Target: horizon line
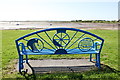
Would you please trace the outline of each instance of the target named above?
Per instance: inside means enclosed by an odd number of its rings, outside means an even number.
[[[20,22],[25,21],[49,21],[47,22],[52,21],[78,21],[76,20],[0,20],[0,22],[5,22],[14,21],[12,22],[17,21],[22,21]],[[97,21],[101,19],[96,20],[98,19],[94,20],[84,20],[78,19],[79,22],[79,20],[84,21]],[[105,19],[101,20],[102,21],[119,21],[119,19],[117,20],[103,20]]]

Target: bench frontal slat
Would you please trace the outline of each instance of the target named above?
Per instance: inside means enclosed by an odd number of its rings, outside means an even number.
[[[54,52],[47,49],[42,50],[44,51],[38,53],[34,53],[29,50],[26,50],[26,53],[21,53],[21,55],[56,55]],[[67,49],[70,50],[67,54],[98,54],[99,52],[94,50],[92,51],[87,52],[83,52],[78,49],[73,49],[75,50]],[[63,53],[57,53],[60,54],[65,54]],[[52,50],[54,50],[53,48]]]

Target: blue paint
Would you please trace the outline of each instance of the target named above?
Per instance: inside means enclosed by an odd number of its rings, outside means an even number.
[[[37,43],[37,46],[41,46],[39,45],[38,40],[41,41],[40,39],[34,38],[29,40],[27,44],[28,49],[33,52],[40,52],[42,49],[38,50],[35,44]],[[42,42],[43,43],[43,42]],[[43,45],[43,44],[42,45]]]
[[[62,47],[62,45],[58,43],[54,38],[53,41],[54,45],[59,46],[57,47]]]
[[[55,51],[55,54],[67,54],[67,51],[64,49],[59,49]]]
[[[66,33],[66,29],[57,29],[57,33]]]
[[[78,48],[82,51],[85,52],[90,50],[94,47],[94,43],[92,39],[87,37],[85,38],[84,38],[81,40],[80,41],[78,44]]]
[[[57,32],[53,37],[53,41],[54,45],[59,46],[57,47],[62,47],[62,48],[67,45],[70,40],[70,38],[68,34],[64,32],[63,33],[61,29],[58,34]],[[63,31],[64,31],[64,30],[63,29]],[[61,31],[61,32],[60,33],[60,31]]]

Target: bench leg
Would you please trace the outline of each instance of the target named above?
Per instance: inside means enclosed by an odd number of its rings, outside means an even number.
[[[97,66],[100,70],[100,54],[96,54],[96,68]]]
[[[23,55],[19,55],[19,71],[21,74],[21,70],[24,68],[23,63]]]
[[[90,61],[92,61],[92,54],[90,54]]]
[[[28,63],[28,55],[26,55],[26,63]]]

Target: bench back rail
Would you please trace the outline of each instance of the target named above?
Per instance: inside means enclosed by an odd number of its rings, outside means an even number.
[[[44,54],[68,54],[66,53],[71,54],[81,54],[86,53],[91,51],[92,52],[93,50],[98,52],[96,53],[100,53],[100,51],[101,51],[104,40],[96,35],[89,32],[77,29],[71,28],[50,28],[52,29],[39,30],[41,31],[34,32],[32,33],[19,38],[16,41],[16,43],[19,55],[20,54],[27,54],[29,51],[29,56],[30,54],[32,55],[39,54],[37,55]],[[76,50],[79,52],[75,53],[71,52],[74,50],[74,51]],[[45,52],[49,51],[48,52],[48,53]],[[19,47],[22,46],[21,48]]]

